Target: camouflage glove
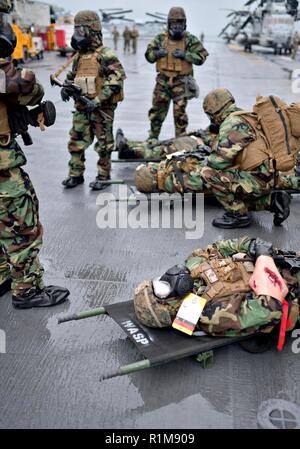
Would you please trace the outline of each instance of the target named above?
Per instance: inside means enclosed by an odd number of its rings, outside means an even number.
[[[177,49],[172,53],[175,58],[184,60],[186,55],[186,52],[180,49]]]
[[[255,259],[256,260],[261,256],[265,256],[274,257],[275,253],[273,246],[273,244],[269,242],[267,242],[259,238],[252,240],[249,249],[249,255]]]
[[[162,58],[167,56],[168,53],[167,50],[166,50],[162,48],[158,49],[160,50],[155,50],[154,53],[156,60],[158,60]]]

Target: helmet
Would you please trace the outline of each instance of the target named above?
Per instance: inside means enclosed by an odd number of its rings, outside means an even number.
[[[7,22],[6,17],[2,16],[0,22],[0,58],[6,58],[12,55],[16,47],[17,43],[17,38],[10,24]]]
[[[136,169],[135,178],[135,184],[138,190],[143,193],[147,193],[146,194],[155,192],[157,189],[157,176],[154,175],[151,170],[151,166],[150,164],[148,165],[141,165]]]
[[[210,92],[205,98],[203,104],[203,108],[206,114],[211,115],[211,116],[216,114],[229,104],[231,103],[235,103],[235,100],[233,96],[229,90],[223,88],[219,88]]]
[[[185,10],[181,7],[172,7],[170,11],[168,17],[168,21],[187,20]]]
[[[172,323],[176,316],[182,303],[182,300],[174,301],[174,305],[170,305],[160,302],[158,298],[154,295],[152,281],[145,281],[135,290],[134,306],[136,315],[139,321],[145,326],[151,328],[164,328],[171,327]]]
[[[75,27],[78,26],[86,26],[97,32],[101,32],[102,28],[101,21],[99,16],[95,11],[89,10],[84,10],[79,12],[78,12],[74,20]]]

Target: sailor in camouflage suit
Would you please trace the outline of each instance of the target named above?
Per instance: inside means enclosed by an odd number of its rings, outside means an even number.
[[[12,290],[14,307],[20,309],[54,306],[63,303],[69,297],[69,290],[58,287],[45,287],[43,281],[43,269],[38,258],[43,241],[43,229],[39,219],[39,203],[33,186],[29,177],[23,169],[27,162],[24,154],[11,131],[9,107],[17,112],[19,106],[34,106],[40,103],[44,95],[43,87],[38,82],[33,72],[26,69],[16,69],[12,63],[5,58],[11,55],[17,41],[10,25],[3,23],[3,17],[0,17],[1,41],[5,35],[6,41],[0,45],[1,50],[0,69],[1,78],[5,82],[1,84],[0,113],[0,297]]]
[[[198,329],[214,336],[221,336],[230,337],[251,335],[259,331],[268,332],[282,321],[283,305],[279,300],[267,295],[256,294],[250,287],[256,261],[263,255],[271,259],[278,250],[274,251],[273,245],[260,239],[243,238],[234,240],[220,241],[208,246],[205,250],[200,249],[193,252],[185,263],[185,267],[192,279],[192,292],[208,301],[198,324]],[[145,281],[136,289],[134,302],[136,314],[140,322],[146,326],[154,328],[163,328],[171,326],[182,304],[183,299],[171,293],[168,298],[162,299],[156,296],[155,284],[150,281]],[[289,294],[287,299],[289,303],[289,319],[288,330],[292,330],[296,325],[299,318],[300,292],[300,271],[292,275],[290,271],[279,267],[280,273],[289,288]]]
[[[191,132],[184,136],[164,141],[160,141],[156,139],[153,139],[145,141],[140,141],[128,140],[121,129],[118,129],[116,136],[116,150],[118,151],[120,160],[124,160],[129,159],[133,160],[150,159],[164,159],[169,155],[179,152],[193,152],[199,150],[204,149],[204,144],[203,139],[207,140],[210,135],[210,143],[212,143],[213,138],[217,137],[217,131],[210,132],[210,129],[206,130],[198,130]],[[210,152],[210,147],[206,147],[206,152]]]
[[[72,40],[72,44],[77,53],[73,63],[72,71],[68,73],[67,81],[73,82],[81,87],[83,96],[90,100],[89,106],[84,106],[77,101],[75,105],[76,109],[73,119],[73,126],[70,132],[71,137],[68,146],[71,157],[69,164],[69,176],[62,184],[67,188],[73,188],[84,182],[85,160],[85,151],[93,142],[96,137],[95,150],[99,156],[98,165],[98,174],[96,180],[89,186],[94,190],[100,190],[104,188],[102,182],[110,180],[111,166],[111,154],[114,148],[113,127],[115,111],[118,103],[123,100],[123,84],[126,77],[123,67],[113,51],[103,46],[102,29],[100,19],[97,13],[92,11],[80,11],[75,18],[75,31]],[[63,101],[68,101],[71,97],[70,90],[66,86],[61,92]]]
[[[190,153],[175,154],[159,164],[152,163],[138,167],[136,171],[135,181],[139,190],[145,193],[156,191],[165,191],[169,193],[202,192],[207,190],[213,193],[226,210],[226,214],[213,222],[214,226],[227,229],[245,227],[249,226],[253,220],[248,210],[258,211],[269,210],[275,214],[275,222],[278,226],[288,217],[290,200],[289,195],[285,192],[279,192],[271,193],[275,186],[275,176],[269,172],[269,163],[263,163],[252,172],[236,169],[236,159],[241,151],[256,140],[256,134],[251,125],[240,116],[233,114],[242,110],[235,105],[235,99],[227,89],[216,89],[206,96],[203,106],[211,121],[214,126],[219,126],[219,133],[217,138],[209,133],[203,136],[204,144],[211,147],[212,151],[209,157]],[[284,177],[285,185],[293,183],[293,178]]]
[[[168,31],[155,37],[148,47],[145,55],[148,62],[157,64],[157,70],[158,74],[155,88],[153,96],[153,105],[149,113],[151,124],[150,139],[158,139],[164,121],[165,121],[172,99],[174,104],[174,116],[176,132],[177,137],[185,133],[188,125],[188,117],[186,113],[186,108],[188,103],[188,99],[197,96],[197,93],[192,94],[188,92],[187,81],[193,76],[193,65],[203,65],[209,54],[197,38],[186,31],[186,16],[185,11],[181,8],[172,8],[169,13],[168,20]]]

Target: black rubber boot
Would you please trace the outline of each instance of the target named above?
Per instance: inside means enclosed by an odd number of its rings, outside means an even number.
[[[218,218],[213,221],[213,226],[223,229],[231,229],[244,228],[249,227],[252,223],[252,216],[248,214],[242,215],[240,213],[236,213],[226,212],[223,216],[223,217]]]
[[[63,181],[62,184],[65,188],[70,189],[75,188],[80,185],[84,183],[84,177],[82,176],[78,177],[70,177]]]
[[[101,191],[109,187],[110,187],[111,184],[109,184],[110,178],[104,179],[99,176],[97,177],[96,177],[95,181],[91,183],[89,187],[94,191]],[[107,184],[103,184],[103,182],[107,182]]]
[[[240,346],[246,351],[253,354],[261,354],[269,351],[273,347],[277,345],[275,344],[274,346],[274,339],[273,334],[259,334],[261,335],[254,336],[240,343]]]
[[[119,159],[121,160],[132,159],[136,159],[136,154],[134,150],[130,149],[129,145],[128,147],[128,142],[122,130],[118,129],[116,136],[116,148],[118,152]]]
[[[20,296],[19,297],[13,296],[13,306],[17,309],[25,309],[40,308],[53,307],[61,304],[67,301],[70,294],[69,290],[61,287],[54,286],[45,287],[43,290],[38,290],[28,295]]]
[[[289,217],[290,213],[290,207],[291,199],[288,193],[284,191],[276,191],[278,192],[273,192],[271,198],[271,206],[270,211],[274,213],[275,214],[274,219],[274,225],[277,226],[281,226],[282,223]]]
[[[12,283],[11,279],[9,279],[0,285],[0,298],[11,291],[11,287]]]

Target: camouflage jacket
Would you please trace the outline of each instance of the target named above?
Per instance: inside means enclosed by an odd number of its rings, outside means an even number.
[[[199,324],[200,328],[213,335],[224,335],[230,337],[241,335],[251,334],[259,330],[268,329],[273,326],[279,324],[282,314],[282,306],[280,302],[270,297],[262,296],[256,296],[253,292],[248,294],[233,294],[231,298],[223,298],[215,299],[207,304]],[[250,246],[252,239],[244,237],[240,239],[220,241],[215,243],[204,250],[196,250],[187,260],[186,265],[192,273],[197,271],[197,267],[207,260],[208,255],[217,250],[221,257],[230,258],[237,254],[242,253],[249,255]],[[289,270],[280,270],[282,275],[285,279],[289,287],[292,300],[291,310],[294,315],[292,321],[295,325],[299,319],[300,291],[300,273],[296,276],[291,276]],[[195,293],[201,296],[206,292],[207,287],[203,279],[195,279]]]
[[[209,158],[207,164],[210,167],[217,170],[227,170],[233,168],[236,164],[236,158],[241,151],[256,139],[256,134],[254,129],[241,116],[232,116],[231,114],[242,110],[235,105],[231,105],[223,112],[223,122],[220,127],[218,138],[214,141],[212,146],[213,152]],[[262,164],[261,166],[255,169],[255,172],[262,173],[268,175],[269,170],[266,164]],[[209,141],[205,143],[209,145]]]
[[[197,37],[193,35],[188,32],[185,33],[186,41],[186,55],[185,57],[186,61],[194,65],[200,66],[205,62],[209,54]],[[155,51],[162,48],[165,37],[165,33],[161,33],[152,40],[148,46],[145,56],[148,62],[155,63],[157,59],[155,55]]]
[[[0,74],[2,74],[2,80],[3,82],[0,91],[0,100],[6,104],[14,104],[16,108],[18,105],[29,106],[34,106],[40,103],[44,95],[44,90],[42,85],[37,81],[34,73],[28,69],[16,69],[11,62],[0,60]],[[12,136],[10,143],[7,145],[0,141],[0,171],[8,170],[26,165],[26,158],[23,152]]]
[[[102,103],[104,102],[109,103],[111,98],[112,97],[118,94],[123,90],[124,82],[126,75],[123,67],[121,63],[118,59],[113,50],[107,47],[103,46],[101,52],[98,57],[98,60],[101,73],[104,77],[104,82],[101,93],[97,99]],[[72,70],[67,74],[67,79],[73,82],[76,77],[76,75],[80,54],[78,53],[74,60]]]

